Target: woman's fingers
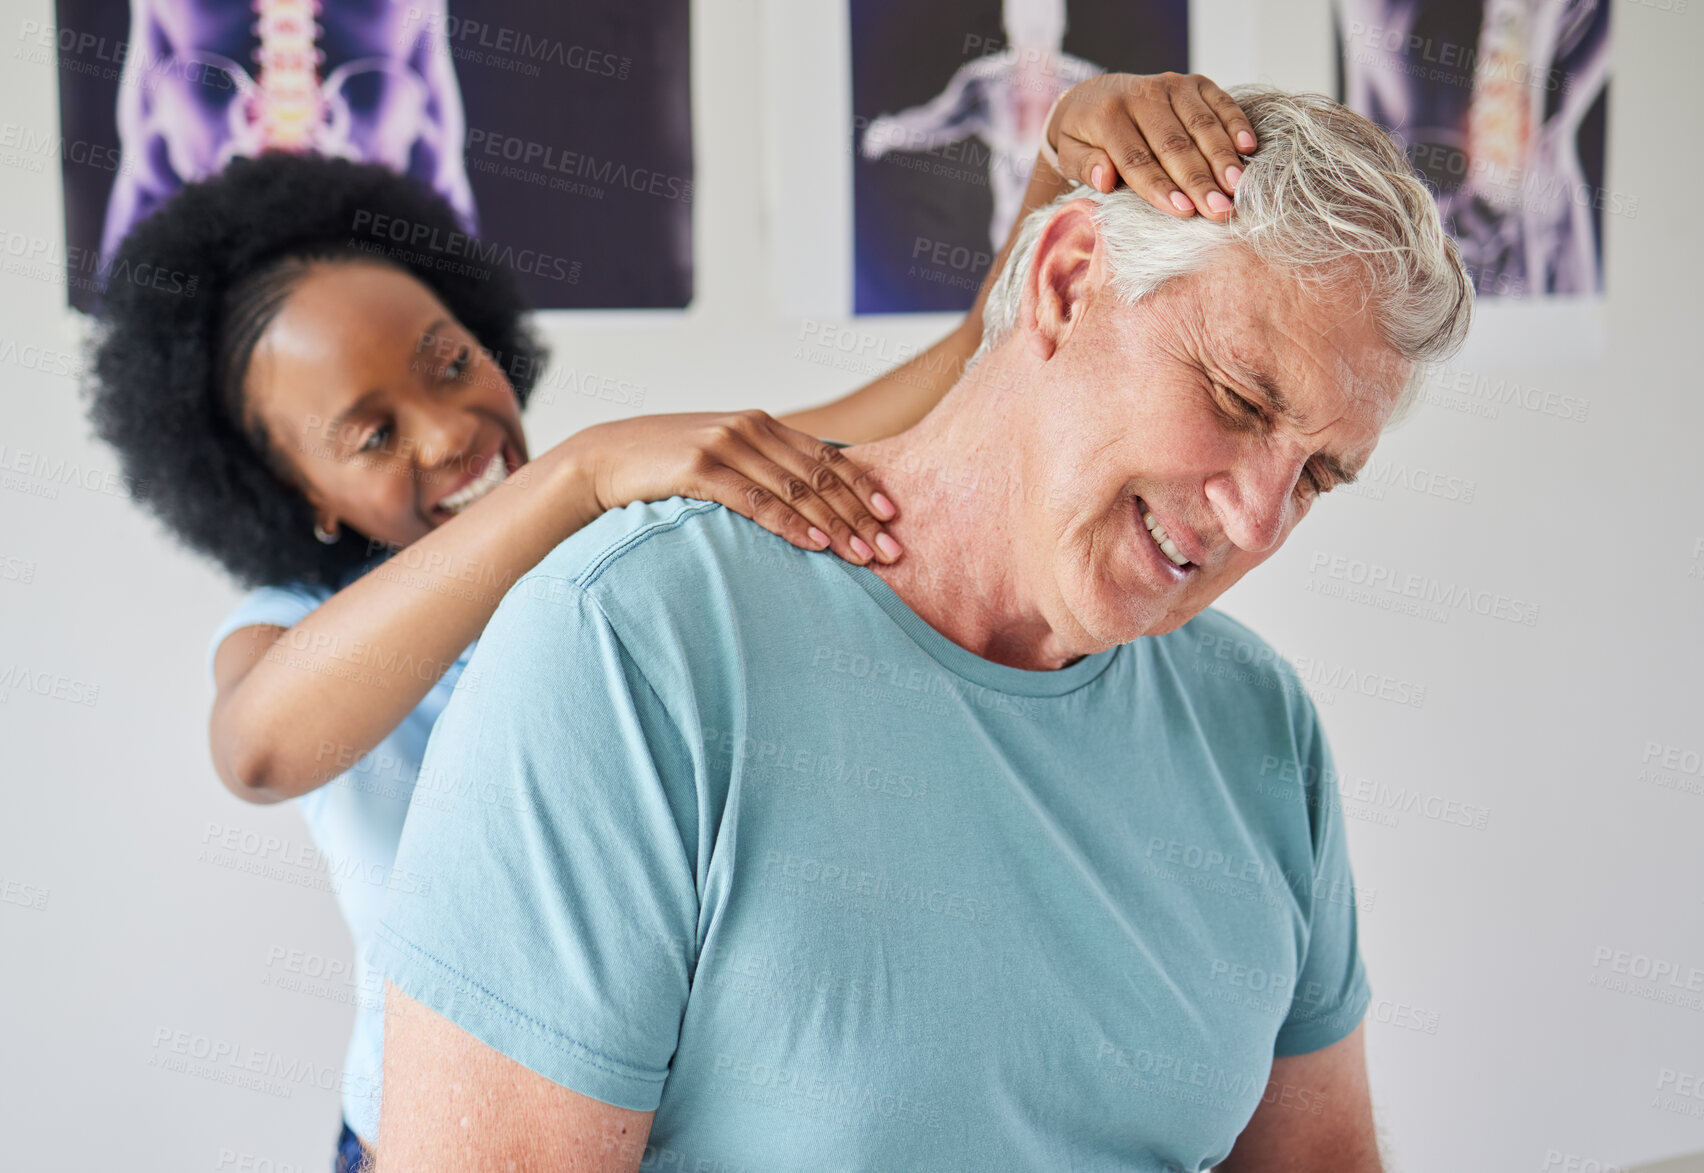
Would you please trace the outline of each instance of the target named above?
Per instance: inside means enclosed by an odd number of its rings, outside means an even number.
[[[1067,120],[1062,116],[1069,111],[1084,89],[1080,86],[1067,91],[1056,105],[1052,121],[1042,129],[1048,144],[1057,144],[1055,151],[1059,174],[1065,179],[1086,184],[1102,192],[1110,192],[1117,185],[1117,171],[1107,153],[1099,147],[1070,135],[1063,130],[1061,124]]]
[[[833,538],[836,550],[850,549],[862,562],[873,556],[886,563],[897,559],[901,547],[883,528],[883,521],[891,520],[897,511],[867,471],[830,444],[767,417],[759,422],[758,450],[809,486],[815,499],[827,507],[827,514],[813,514],[813,520]],[[805,503],[815,504],[809,496]]]
[[[746,474],[724,463],[704,471],[702,485],[693,495],[707,497],[748,518],[797,547],[810,551],[825,549],[828,538],[801,513],[781,500],[773,491]]]
[[[1089,142],[1062,130],[1058,137],[1058,151],[1062,174],[1104,192],[1112,191],[1121,177],[1130,188],[1156,207],[1175,215],[1192,215],[1193,206],[1160,164],[1133,123],[1126,118],[1121,125],[1110,124]]]
[[[1212,168],[1197,146],[1195,139],[1180,117],[1171,85],[1138,87],[1126,101],[1126,118],[1137,126],[1164,170],[1189,200],[1191,209],[1222,220],[1231,207],[1225,192],[1220,189]],[[1116,113],[1108,112],[1116,120]]]
[[[902,553],[898,544],[884,529],[877,513],[891,519],[896,510],[863,469],[832,446],[778,422],[761,411],[741,412],[717,440],[703,449],[709,462],[703,473],[710,496],[803,549],[819,550],[831,545],[837,554],[860,565],[875,559],[891,563]]]
[[[1205,102],[1215,111],[1222,125],[1233,141],[1239,155],[1253,154],[1259,145],[1251,123],[1236,102],[1221,88],[1205,77],[1199,77],[1197,91]]]
[[[1229,218],[1233,205],[1230,197],[1242,175],[1240,157],[1257,146],[1250,123],[1232,98],[1204,76],[1168,73],[1148,76],[1103,75],[1077,85],[1061,103],[1052,131],[1063,175],[1106,192],[1120,179],[1154,206],[1180,218],[1200,213],[1219,222]]]
[[[1111,192],[1120,179],[1154,206],[1177,217],[1193,215],[1194,204],[1180,189],[1149,145],[1147,129],[1130,107],[1130,97],[1144,89],[1153,79],[1123,75],[1101,75],[1076,85],[1062,98],[1051,129],[1063,177],[1087,184],[1100,192]]]
[[[1118,171],[1104,150],[1068,135],[1062,134],[1058,137],[1059,146],[1057,152],[1060,174],[1064,178],[1087,185],[1103,193],[1111,190],[1117,183]]]
[[[1199,156],[1205,159],[1217,181],[1217,186],[1207,194],[1208,214],[1221,219],[1229,215],[1231,204],[1226,193],[1233,193],[1241,176],[1241,159],[1233,144],[1232,137],[1219,112],[1210,105],[1199,89],[1184,89],[1176,90],[1171,96],[1172,108],[1189,132]]]

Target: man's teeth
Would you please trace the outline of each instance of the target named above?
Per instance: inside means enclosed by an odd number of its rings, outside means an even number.
[[[1170,561],[1179,566],[1189,565],[1189,560],[1181,553],[1151,512],[1145,512],[1143,516],[1144,523],[1154,541]]]
[[[508,475],[507,462],[500,451],[488,460],[479,477],[463,488],[445,497],[439,504],[442,509],[454,515],[504,481]]]

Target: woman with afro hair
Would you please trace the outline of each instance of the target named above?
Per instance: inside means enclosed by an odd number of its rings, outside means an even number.
[[[355,946],[359,1002],[345,1069],[338,1169],[361,1169],[378,1134],[383,987],[366,956],[387,888],[406,886],[392,867],[409,802],[436,800],[419,771],[430,729],[456,687],[478,687],[461,670],[506,589],[564,539],[608,508],[680,494],[719,501],[806,550],[827,550],[859,564],[902,556],[881,525],[896,509],[826,435],[853,442],[899,433],[921,418],[952,384],[981,339],[981,296],[961,325],[928,352],[837,402],[777,420],[760,411],[647,416],[595,425],[532,457],[520,418],[545,358],[512,275],[491,264],[442,265],[443,253],[371,250],[361,228],[387,216],[441,242],[461,233],[450,206],[426,187],[373,163],[268,152],[184,188],[130,232],[111,265],[115,272],[155,268],[194,276],[193,291],[112,281],[100,305],[88,405],[96,433],[118,451],[126,475],[150,487],[143,501],[181,542],[219,563],[250,592],[213,634],[206,657],[215,689],[209,743],[216,773],[238,798],[264,804],[294,798],[328,867]],[[1024,211],[1051,201],[1067,174],[1107,191],[1121,178],[1166,213],[1224,219],[1228,213],[1200,187],[1234,189],[1232,133],[1252,133],[1238,108],[1197,75],[1099,80],[1068,92],[1048,124],[1064,162],[1037,168]],[[1221,121],[1206,126],[1204,97]]]

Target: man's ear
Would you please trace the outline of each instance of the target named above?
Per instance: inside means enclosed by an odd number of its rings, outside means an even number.
[[[1094,204],[1088,199],[1077,199],[1061,206],[1042,228],[1038,236],[1020,307],[1020,321],[1029,347],[1043,360],[1049,359],[1076,326],[1089,295],[1101,283],[1099,236],[1094,217]]]

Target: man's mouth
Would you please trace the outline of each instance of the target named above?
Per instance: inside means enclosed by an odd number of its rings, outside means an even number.
[[[1141,498],[1136,498],[1134,504],[1140,518],[1153,544],[1166,559],[1174,566],[1185,571],[1195,569],[1195,565],[1185,556]]]

